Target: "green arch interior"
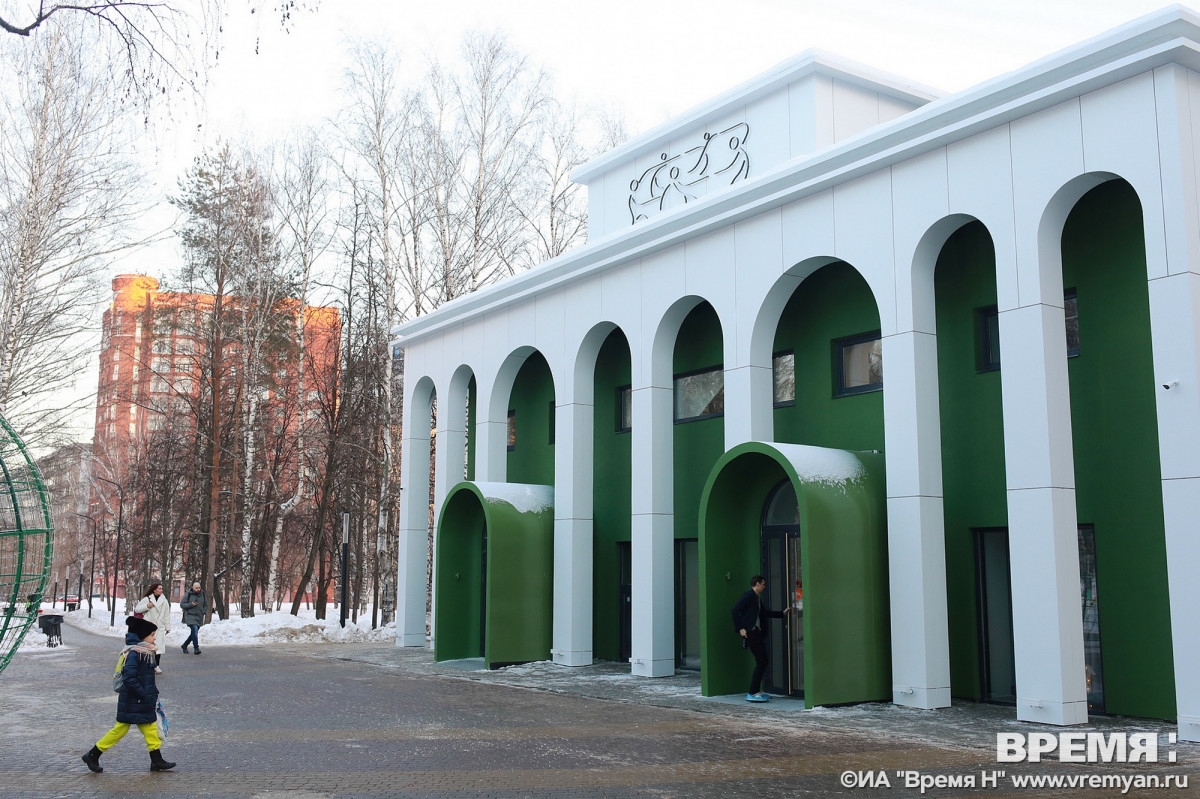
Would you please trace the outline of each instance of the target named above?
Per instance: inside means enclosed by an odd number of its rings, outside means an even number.
[[[487,667],[549,659],[552,633],[553,561],[553,504],[534,510],[522,511],[504,499],[488,495],[490,485],[462,482],[449,491],[439,516],[436,553],[435,661],[482,657]],[[482,547],[487,544],[486,576],[483,572]],[[481,652],[480,625],[485,625]],[[520,487],[512,483],[503,485],[508,489]]]
[[[700,530],[702,693],[708,697],[745,691],[751,663],[733,630],[729,610],[761,566],[759,533],[763,508],[771,489],[784,479],[791,479],[800,507],[802,576],[805,589],[804,636],[804,689],[806,706],[890,699],[890,626],[888,612],[887,550],[883,455],[871,453],[851,453],[863,465],[863,476],[851,483],[828,483],[801,477],[792,461],[772,444],[751,442],[734,447],[719,460],[707,481],[701,502]]]

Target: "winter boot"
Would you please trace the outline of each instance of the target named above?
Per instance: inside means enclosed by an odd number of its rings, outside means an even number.
[[[152,761],[150,771],[164,771],[172,769],[177,765],[173,762],[165,761],[159,749],[156,749],[149,752]]]
[[[94,745],[89,752],[82,756],[82,760],[92,772],[99,773],[103,772],[103,768],[99,763],[99,759],[103,752]]]

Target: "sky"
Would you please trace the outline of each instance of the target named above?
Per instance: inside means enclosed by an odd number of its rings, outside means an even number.
[[[219,63],[208,75],[202,107],[183,107],[153,132],[147,167],[164,202],[146,219],[149,228],[169,227],[176,212],[164,201],[193,158],[222,139],[265,145],[299,126],[318,125],[338,114],[350,43],[363,39],[386,42],[402,54],[402,71],[415,80],[432,57],[453,62],[466,31],[502,31],[514,47],[551,72],[558,96],[622,116],[634,136],[808,49],[820,49],[946,93],[954,93],[1017,68],[1166,6],[1162,0],[679,0],[358,0],[320,0],[315,11],[297,10],[285,31],[273,11],[251,14],[248,0],[229,0]],[[124,257],[111,272],[173,273],[181,257],[173,242]],[[91,415],[79,421],[83,439],[90,437]],[[80,391],[94,390],[95,375],[84,375]]]

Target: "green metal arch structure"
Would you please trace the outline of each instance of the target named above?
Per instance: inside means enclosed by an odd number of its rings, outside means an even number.
[[[36,618],[46,584],[52,556],[52,525],[48,496],[40,475],[23,442],[4,418],[0,415],[0,673],[5,668]]]
[[[549,485],[465,481],[449,490],[439,517],[436,546],[435,660],[482,658],[486,668],[549,659],[552,633],[553,576],[554,490]]]
[[[714,464],[701,497],[699,530],[701,597],[702,694],[710,696],[744,692],[752,666],[732,627],[730,609],[760,568],[760,526],[763,507],[773,487],[786,479],[794,487],[799,507],[804,595],[804,699],[807,707],[884,700],[891,698],[886,505],[883,455],[810,446],[752,441],[731,448]]]

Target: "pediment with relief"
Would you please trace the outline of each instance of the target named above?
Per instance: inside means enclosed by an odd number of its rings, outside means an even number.
[[[631,182],[628,204],[632,225],[667,208],[694,200],[715,188],[733,184],[748,175],[750,160],[744,145],[749,133],[749,124],[739,123],[716,133],[704,133],[702,143],[674,155],[664,152],[657,163]]]

